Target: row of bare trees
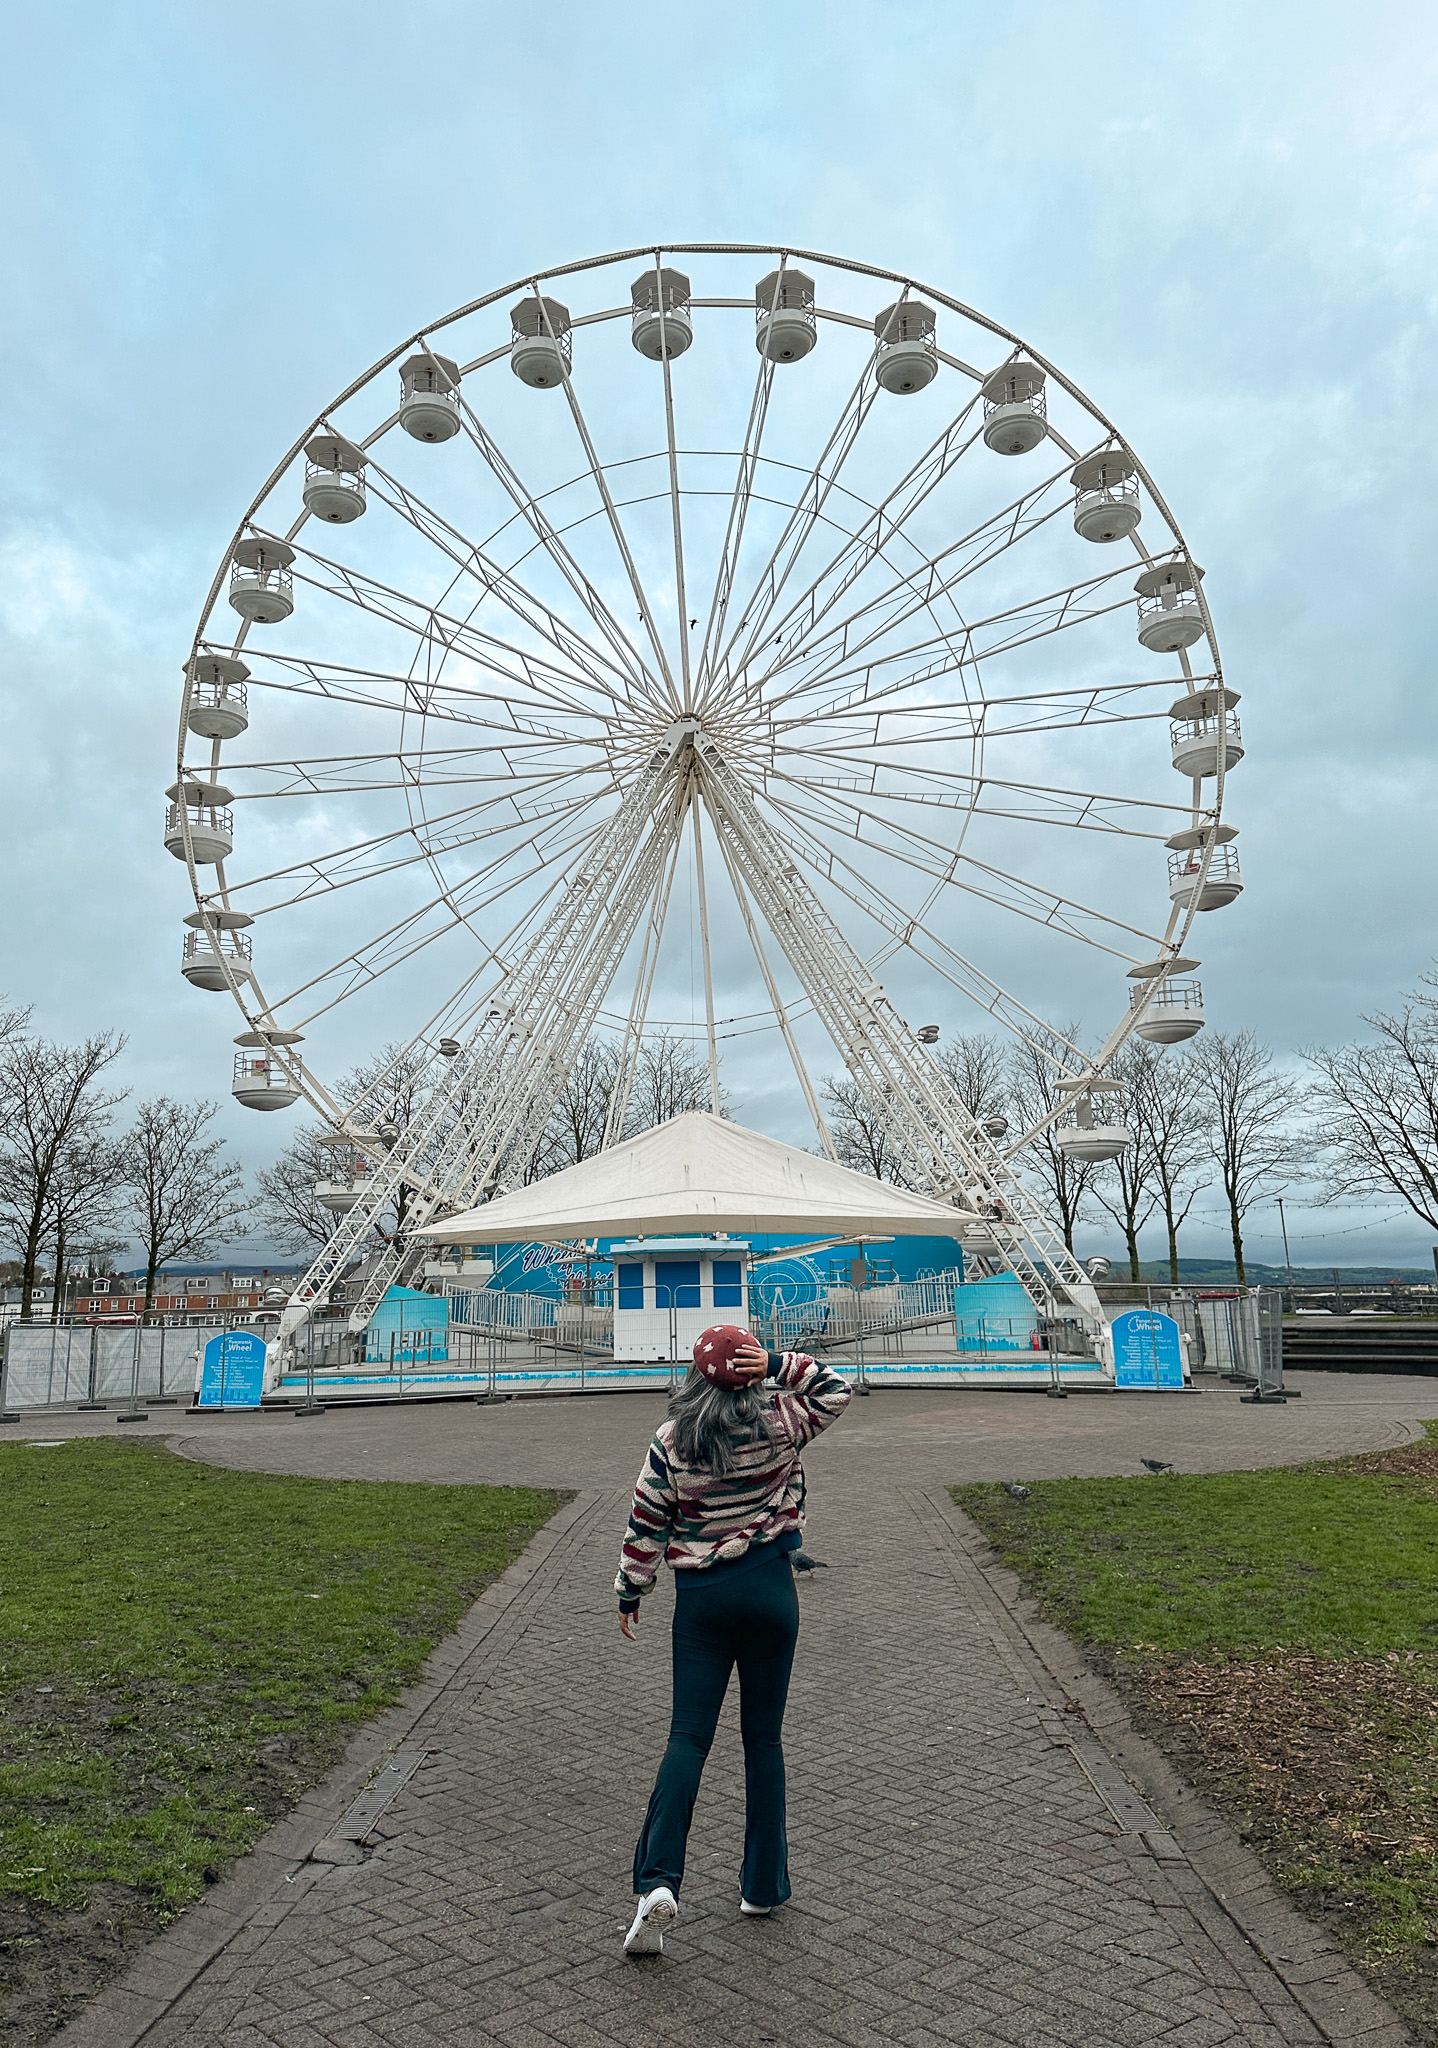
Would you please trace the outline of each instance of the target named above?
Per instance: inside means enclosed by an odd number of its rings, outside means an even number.
[[[534,1158],[518,1169],[515,1177],[531,1183],[591,1156],[602,1149],[620,1080],[620,1047],[614,1040],[592,1036],[584,1045],[552,1112]],[[299,1255],[311,1253],[327,1239],[335,1219],[315,1198],[316,1182],[334,1176],[334,1157],[322,1125],[305,1125],[272,1167],[259,1172],[255,1225],[278,1250]],[[659,1030],[644,1040],[634,1064],[625,1113],[616,1119],[619,1137],[629,1137],[686,1111],[711,1107],[708,1068],[685,1037]],[[400,1048],[391,1046],[344,1078],[338,1092],[346,1102],[362,1104],[365,1126],[399,1136],[422,1105],[427,1085],[423,1067]],[[385,1237],[403,1229],[408,1192],[403,1186],[377,1226]]]
[[[102,1033],[72,1045],[46,1039],[33,1032],[29,1011],[0,1006],[0,1236],[13,1252],[21,1291],[20,1316],[28,1319],[41,1271],[52,1273],[51,1318],[59,1319],[68,1275],[108,1264],[124,1247],[137,1242],[146,1261],[145,1306],[153,1300],[157,1271],[169,1260],[204,1257],[243,1232],[249,1215],[240,1165],[224,1158],[224,1140],[208,1134],[217,1106],[160,1096],[138,1103],[127,1127],[116,1131],[116,1117],[128,1095],[112,1085],[112,1073],[126,1042],[115,1033]]]
[[[1043,1043],[1008,1043],[984,1033],[956,1035],[937,1054],[959,1096],[978,1119],[1004,1117],[1012,1135],[1044,1125],[1022,1162],[1071,1247],[1080,1224],[1106,1217],[1119,1232],[1136,1278],[1141,1233],[1162,1227],[1171,1278],[1178,1280],[1179,1236],[1199,1196],[1212,1189],[1226,1211],[1238,1280],[1245,1281],[1244,1221],[1255,1204],[1298,1184],[1317,1205],[1387,1200],[1438,1231],[1438,973],[1431,974],[1395,1010],[1366,1016],[1369,1040],[1304,1051],[1309,1078],[1281,1070],[1253,1032],[1209,1033],[1178,1050],[1131,1040],[1110,1070],[1118,1092],[1101,1097],[1101,1115],[1132,1135],[1119,1159],[1097,1165],[1069,1157],[1057,1142],[1060,1066]],[[35,1033],[29,1012],[0,1003],[0,1240],[12,1251],[26,1317],[40,1273],[53,1273],[52,1315],[59,1316],[67,1274],[105,1264],[125,1246],[138,1243],[145,1262],[147,1307],[161,1267],[257,1233],[284,1252],[305,1253],[324,1241],[334,1220],[314,1192],[336,1169],[321,1126],[305,1127],[247,1197],[242,1170],[212,1130],[217,1105],[162,1096],[138,1103],[124,1128],[116,1125],[128,1096],[112,1083],[125,1040],[108,1032],[68,1045]],[[594,1037],[584,1047],[524,1178],[539,1179],[598,1152],[610,1125],[621,1062],[614,1041]],[[620,1132],[625,1137],[710,1102],[707,1066],[685,1038],[659,1032],[641,1048]],[[423,1064],[391,1046],[340,1084],[345,1100],[362,1101],[368,1125],[397,1139],[419,1108],[429,1084]],[[904,1180],[892,1132],[845,1075],[823,1085],[829,1121],[843,1162],[879,1179]],[[381,1230],[402,1230],[407,1193],[402,1188]]]
[[[1117,1090],[1098,1097],[1101,1119],[1126,1127],[1131,1140],[1116,1160],[1100,1163],[1076,1159],[1061,1148],[1057,1131],[1072,1124],[1073,1110],[1059,1087],[1058,1046],[1026,1041],[1005,1044],[987,1033],[959,1035],[940,1048],[937,1058],[958,1094],[976,1119],[1003,1118],[1013,1136],[1045,1126],[1019,1162],[1072,1248],[1079,1225],[1106,1215],[1121,1233],[1134,1279],[1140,1272],[1139,1236],[1156,1220],[1165,1230],[1171,1279],[1179,1278],[1179,1234],[1200,1194],[1216,1187],[1225,1205],[1240,1285],[1246,1280],[1243,1223],[1254,1203],[1305,1177],[1305,1136],[1297,1121],[1304,1094],[1298,1080],[1276,1069],[1271,1054],[1251,1031],[1210,1033],[1179,1052],[1132,1039],[1108,1072]],[[823,1085],[829,1120],[844,1164],[898,1182],[904,1175],[889,1129],[870,1110],[848,1077],[833,1077]],[[1069,1025],[1064,1037],[1079,1043],[1080,1026]]]

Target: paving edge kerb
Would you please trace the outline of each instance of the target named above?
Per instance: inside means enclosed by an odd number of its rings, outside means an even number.
[[[1086,1731],[1151,1805],[1172,1843],[1215,1902],[1333,2048],[1412,2048],[1414,2038],[1396,2012],[1365,1983],[1325,1934],[1278,1891],[1262,1863],[1231,1826],[1183,1780],[1156,1744],[1137,1731],[1118,1692],[1089,1665],[1078,1645],[1045,1619],[975,1523],[941,1490],[910,1491],[909,1502],[940,1546],[951,1545],[993,1595],[992,1619],[1005,1629],[1051,1709],[1063,1719],[1052,1726],[1053,1737],[1073,1748],[1082,1767],[1094,1774],[1084,1754]],[[1166,1860],[1161,1840],[1152,1845],[1160,1861]]]
[[[299,1900],[300,1888],[287,1900],[283,1888],[310,1864],[318,1871],[341,1858],[346,1821],[404,1744],[423,1738],[423,1725],[460,1672],[471,1682],[506,1654],[517,1632],[522,1633],[610,1492],[591,1489],[577,1492],[533,1537],[519,1558],[479,1597],[456,1629],[429,1655],[422,1678],[394,1705],[357,1733],[339,1763],[218,1883],[140,1953],[134,1962],[53,2038],[57,2048],[134,2048],[157,2026],[208,1967],[261,1914],[271,1922]],[[265,1910],[278,1897],[281,1911]]]

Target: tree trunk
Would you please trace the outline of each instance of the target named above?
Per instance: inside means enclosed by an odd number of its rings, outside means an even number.
[[[158,1255],[157,1248],[153,1243],[148,1250],[144,1300],[141,1314],[142,1324],[151,1311],[155,1289]]]
[[[59,1321],[65,1269],[66,1236],[64,1222],[62,1217],[57,1223],[51,1318],[52,1325],[57,1325]]]
[[[19,1318],[22,1322],[30,1318],[40,1252],[43,1216],[43,1203],[37,1203],[32,1214],[25,1242],[22,1275],[22,1291]]]
[[[1140,1258],[1136,1232],[1131,1217],[1126,1221],[1125,1230],[1130,1260],[1130,1277],[1135,1283],[1141,1280]]]
[[[1237,1284],[1241,1288],[1246,1286],[1246,1276],[1240,1214],[1236,1205],[1230,1196],[1230,1215],[1232,1239],[1236,1269]]]
[[[1171,1284],[1179,1284],[1179,1269],[1177,1239],[1177,1230],[1171,1198],[1165,1194],[1165,1218],[1167,1230],[1170,1277]]]

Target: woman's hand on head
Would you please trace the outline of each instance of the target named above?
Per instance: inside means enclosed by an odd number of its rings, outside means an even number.
[[[739,1348],[733,1353],[729,1362],[731,1370],[743,1375],[746,1383],[756,1383],[764,1378],[768,1371],[768,1352],[756,1343],[750,1343]]]
[[[621,1631],[630,1641],[637,1641],[638,1612],[628,1613],[621,1611],[619,1619]]]

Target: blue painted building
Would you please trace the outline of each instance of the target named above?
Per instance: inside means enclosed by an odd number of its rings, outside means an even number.
[[[390,1286],[379,1303],[366,1329],[365,1362],[383,1365],[440,1362],[448,1359],[449,1302],[446,1298],[408,1287]]]

